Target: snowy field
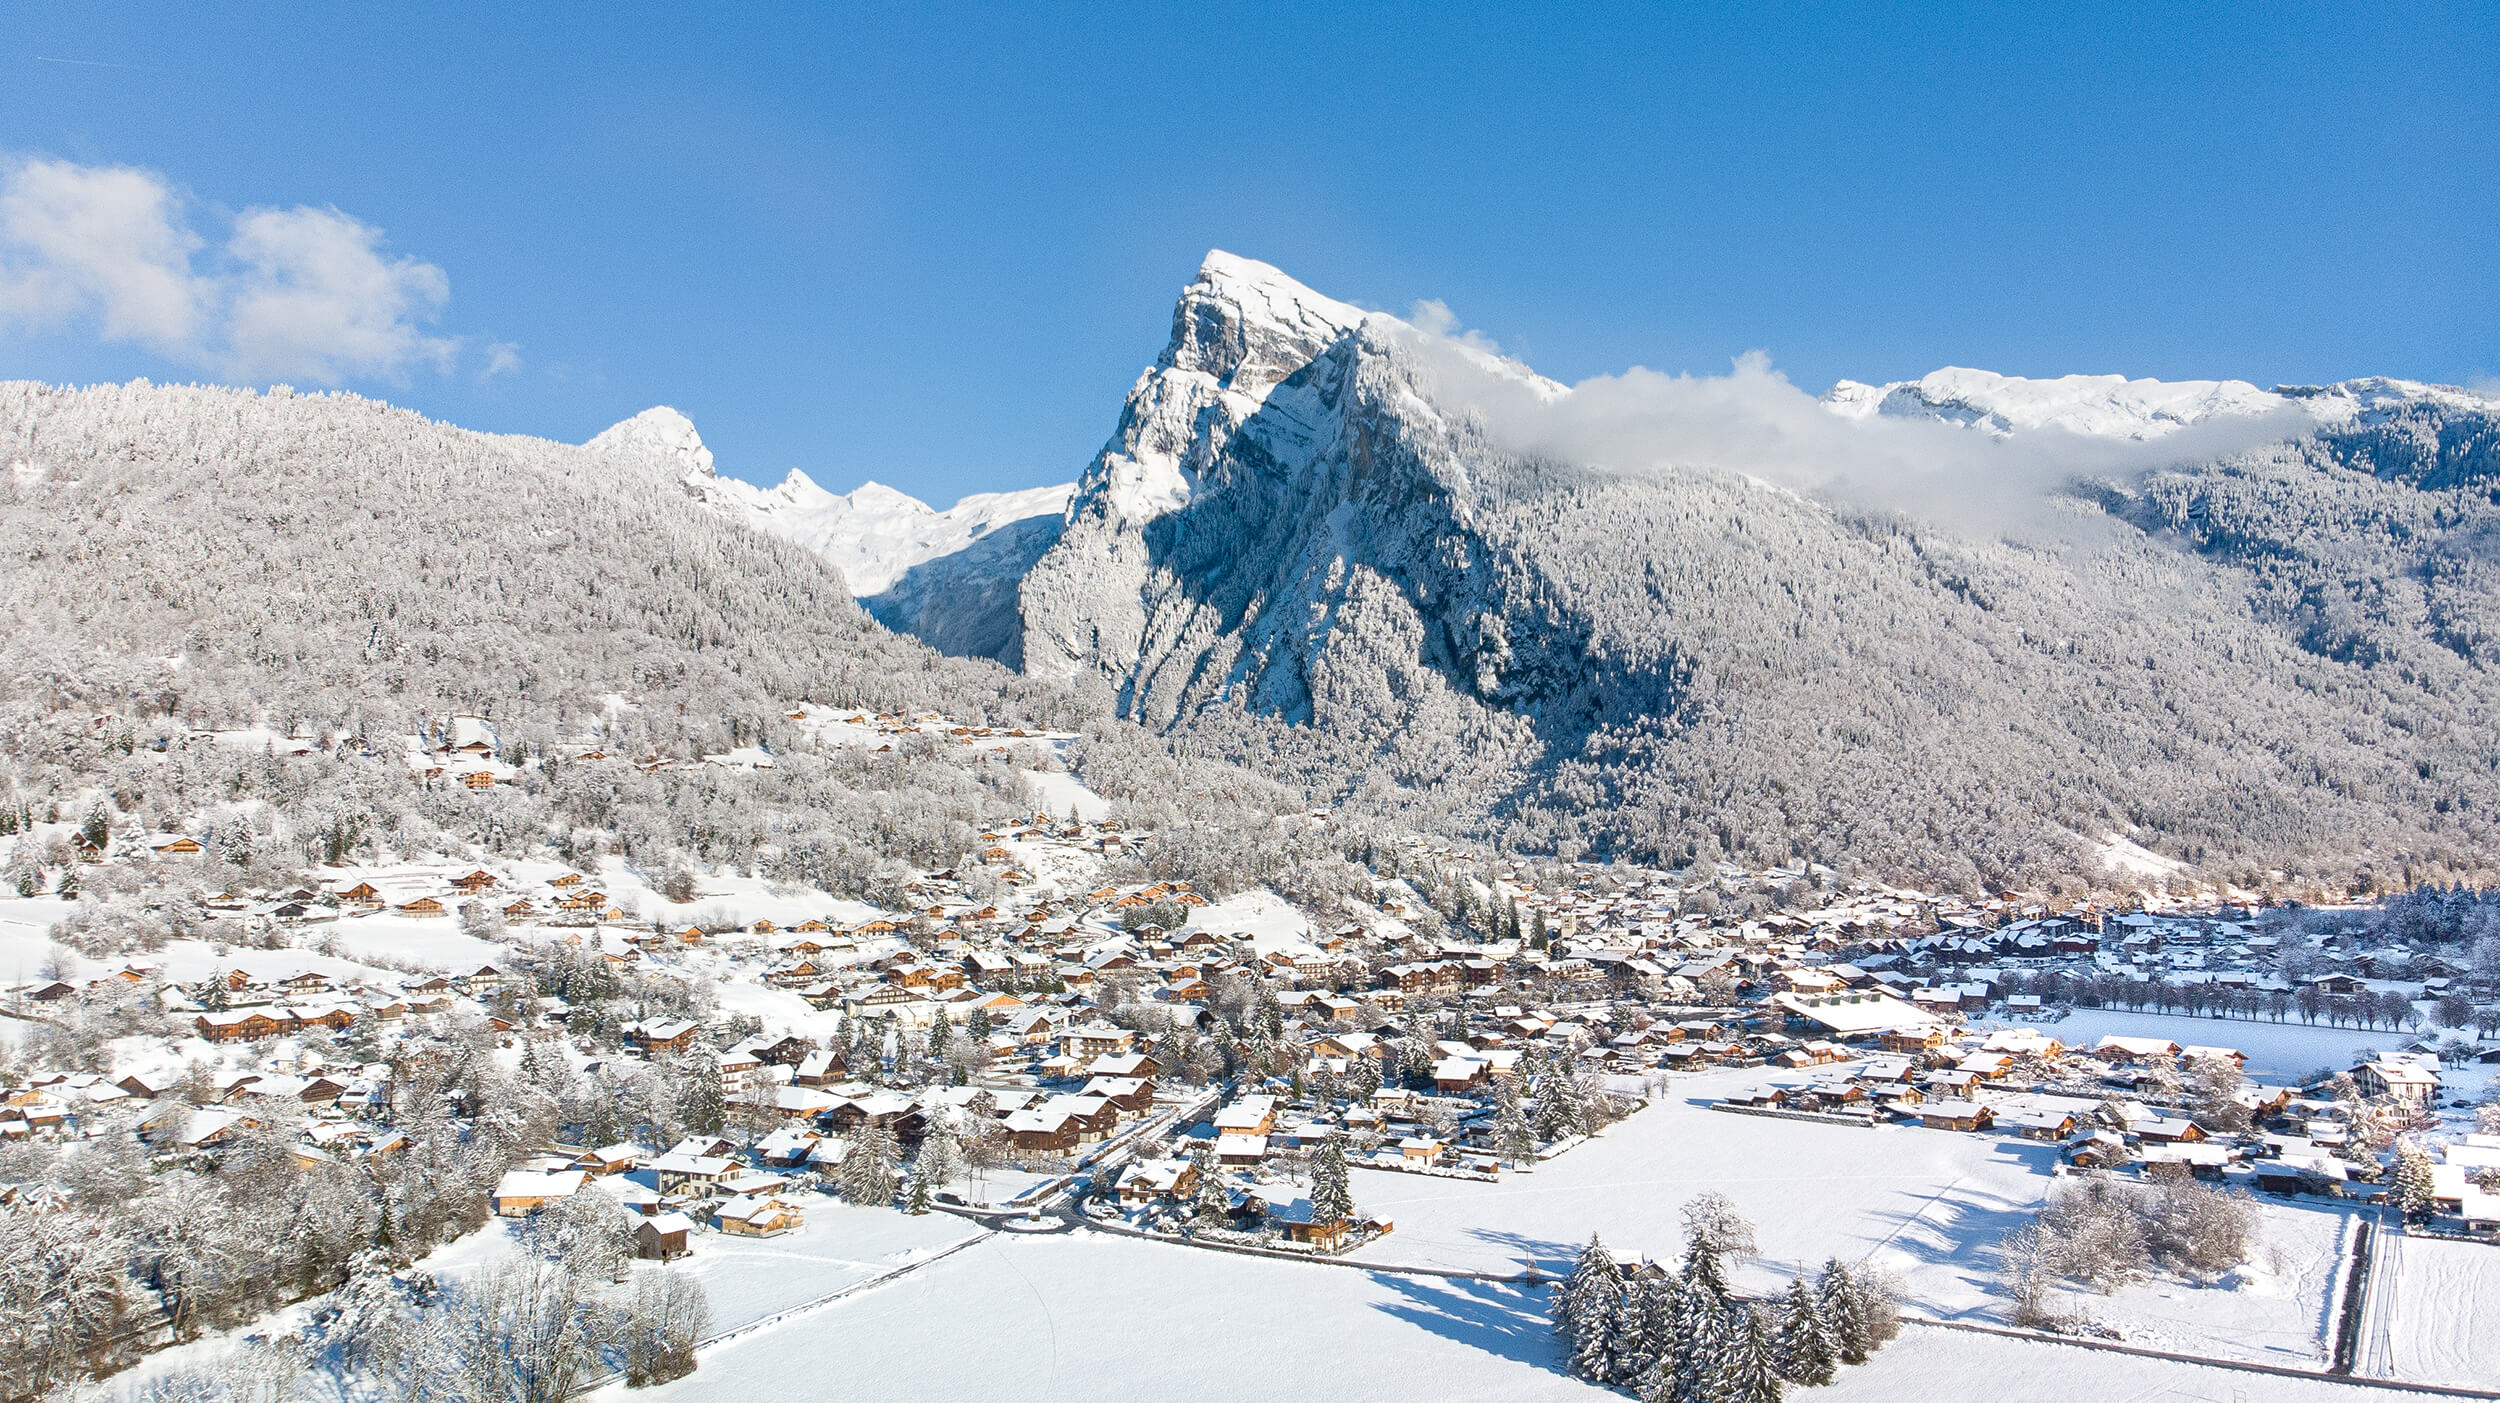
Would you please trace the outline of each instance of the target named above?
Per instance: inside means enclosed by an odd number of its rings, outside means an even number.
[[[496,964],[508,958],[499,946],[463,932],[456,920],[447,918],[419,918],[384,914],[341,919],[300,928],[295,937],[314,943],[330,938],[341,953],[359,960],[386,960],[444,972],[468,972],[482,965]]]
[[[2500,1385],[2500,1246],[2380,1233],[2376,1241],[2367,1317],[2358,1367],[2362,1373],[2421,1382],[2493,1388]]]
[[[1866,1367],[1843,1370],[1835,1385],[1792,1394],[1803,1403],[2160,1403],[2389,1403],[2406,1395],[2318,1379],[2289,1378],[2055,1344],[1910,1325]]]
[[[2292,1367],[2320,1367],[2325,1362],[2333,1311],[2332,1292],[2347,1210],[2316,1201],[2285,1203],[2260,1199],[2261,1235],[2253,1260],[2210,1287],[2194,1287],[2164,1278],[2140,1281],[2109,1297],[2083,1292],[2065,1292],[2059,1308],[2122,1328],[2128,1344]]]
[[[2137,1013],[2100,1009],[2078,1009],[2060,1023],[2036,1025],[2072,1046],[2089,1047],[2103,1036],[2112,1035],[2165,1038],[2182,1044],[2232,1047],[2246,1055],[2246,1072],[2258,1081],[2292,1083],[2321,1067],[2349,1068],[2365,1051],[2393,1051],[2409,1042],[2408,1035],[2392,1030],[2362,1030],[2299,1023],[2205,1018],[2186,1015]]]
[[[799,1195],[806,1222],[800,1230],[776,1238],[750,1239],[714,1232],[692,1234],[693,1253],[677,1265],[703,1283],[713,1308],[715,1330],[726,1330],[821,1296],[978,1234],[981,1226],[949,1214],[908,1215],[889,1210],[857,1207],[825,1195]]]
[[[1164,1403],[1173,1399],[1295,1403],[1315,1397],[1460,1403],[1623,1398],[1562,1374],[1540,1290],[1277,1262],[1091,1235],[994,1238],[889,1285],[706,1351],[695,1376],[642,1394],[610,1387],[604,1402],[721,1403],[758,1397],[826,1397],[833,1379],[844,1396],[980,1403],[1002,1398],[1083,1399],[1093,1403]],[[1999,1403],[2003,1400],[2209,1400],[2213,1403],[2362,1403],[2385,1394],[2321,1381],[2281,1378],[2056,1345],[1911,1326],[1869,1366],[1845,1370],[1836,1385],[1795,1395],[1831,1403]]]
[[[1533,1171],[1483,1183],[1357,1170],[1352,1186],[1361,1208],[1394,1219],[1395,1232],[1355,1254],[1365,1260],[1507,1272],[1530,1264],[1560,1272],[1594,1230],[1620,1257],[1672,1258],[1681,1252],[1680,1206],[1704,1190],[1725,1193],[1756,1222],[1762,1257],[1737,1273],[1740,1286],[1763,1290],[1834,1255],[1852,1263],[1871,1258],[1898,1275],[1915,1309],[1947,1318],[1986,1312],[1995,1304],[1991,1247],[2040,1204],[2050,1184],[2056,1147],[2015,1138],[1893,1127],[1869,1129],[1719,1113],[1701,1103],[1778,1074],[1748,1069],[1672,1080],[1660,1102]]]
[[[1545,1312],[1544,1290],[1381,1275],[1085,1234],[1067,1237],[1000,1236],[875,1290],[704,1352],[699,1372],[677,1384],[629,1393],[619,1385],[598,1396],[610,1403],[743,1403],[756,1398],[891,1397],[925,1403],[991,1403],[1002,1398],[1152,1403],[1184,1400],[1430,1399],[1442,1403],[1621,1399],[1562,1374]]]
[[[1911,1310],[1933,1317],[2003,1323],[2006,1305],[1995,1275],[1994,1246],[2041,1204],[2054,1183],[2055,1147],[2008,1136],[1962,1134],[1901,1126],[1866,1129],[1714,1112],[1699,1103],[1779,1073],[1735,1070],[1675,1080],[1661,1102],[1531,1172],[1486,1183],[1357,1170],[1352,1181],[1358,1205],[1395,1221],[1395,1232],[1355,1252],[1357,1260],[1510,1273],[1530,1265],[1561,1273],[1593,1230],[1620,1256],[1671,1259],[1681,1251],[1680,1205],[1705,1190],[1727,1194],[1755,1221],[1762,1254],[1735,1273],[1740,1287],[1767,1291],[1831,1258],[1878,1263],[1898,1277]],[[2342,1219],[2335,1210],[2266,1203],[2261,1243],[2251,1265],[2208,1287],[2155,1279],[2111,1296],[2077,1295],[2071,1307],[2124,1329],[2133,1342],[2217,1356],[2305,1366],[2319,1357]]]

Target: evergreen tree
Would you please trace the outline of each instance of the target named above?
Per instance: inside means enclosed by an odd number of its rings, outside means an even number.
[[[1556,1068],[1546,1074],[1540,1087],[1533,1125],[1539,1136],[1549,1141],[1562,1139],[1587,1130],[1588,1109],[1584,1093],[1568,1069]]]
[[[1687,1274],[1679,1279],[1671,1319],[1672,1369],[1665,1372],[1663,1396],[1677,1403],[1715,1403],[1711,1396],[1727,1350],[1728,1304],[1723,1291]]]
[[[890,1203],[895,1193],[894,1161],[895,1145],[890,1129],[881,1122],[866,1121],[853,1134],[851,1146],[837,1173],[837,1192],[847,1202],[867,1206],[880,1206]]]
[[[585,1135],[591,1148],[602,1148],[624,1140],[625,1132],[613,1088],[594,1083],[589,1094]]]
[[[1776,1364],[1774,1343],[1764,1311],[1737,1305],[1731,1311],[1725,1332],[1726,1343],[1709,1390],[1712,1403],[1776,1403],[1783,1395],[1783,1381]]]
[[[1552,1315],[1571,1373],[1603,1383],[1605,1374],[1589,1372],[1592,1364],[1604,1370],[1611,1355],[1607,1337],[1614,1318],[1614,1306],[1625,1290],[1619,1265],[1594,1233],[1553,1300]]]
[[[2423,1222],[2430,1217],[2435,1207],[2434,1166],[2428,1155],[2416,1144],[2409,1141],[2397,1148],[2388,1200],[2411,1222]]]
[[[942,1188],[962,1171],[961,1141],[955,1126],[949,1121],[942,1120],[932,1126],[924,1138],[914,1167],[915,1177],[929,1180],[932,1191]]]
[[[1875,1346],[1859,1311],[1857,1287],[1847,1267],[1835,1257],[1827,1260],[1817,1283],[1816,1296],[1822,1318],[1842,1362],[1849,1365],[1864,1364]]]
[[[1640,1332],[1637,1349],[1642,1371],[1630,1382],[1644,1400],[1670,1389],[1680,1359],[1677,1322],[1681,1283],[1672,1273],[1660,1273],[1638,1281],[1633,1290],[1640,1303]]]
[[[1696,1234],[1689,1238],[1680,1276],[1688,1287],[1703,1293],[1713,1310],[1723,1309],[1729,1302],[1730,1292],[1718,1246],[1708,1234]]]
[[[1535,1137],[1519,1099],[1515,1076],[1502,1076],[1495,1079],[1496,1113],[1494,1132],[1496,1149],[1515,1166],[1526,1164],[1534,1158],[1536,1147]]]
[[[1627,1281],[1624,1289],[1610,1305],[1604,1327],[1603,1373],[1590,1375],[1609,1385],[1630,1384],[1643,1377],[1656,1357],[1647,1340],[1644,1294],[1638,1282]]]
[[[913,1215],[924,1215],[930,1211],[932,1203],[931,1177],[925,1166],[916,1166],[910,1178],[906,1200],[905,1211]]]
[[[1356,1215],[1348,1180],[1348,1168],[1340,1138],[1332,1134],[1323,1143],[1314,1158],[1311,1166],[1313,1219],[1315,1225],[1349,1222]]]
[[[1839,1351],[1824,1323],[1821,1307],[1804,1278],[1792,1278],[1781,1309],[1775,1343],[1779,1374],[1787,1381],[1804,1386],[1820,1386],[1830,1383],[1836,1375]]]
[[[698,1052],[688,1066],[684,1075],[680,1117],[689,1133],[708,1136],[719,1134],[726,1121],[726,1106],[718,1061],[707,1048]]]
[[[1221,1167],[1211,1142],[1202,1140],[1193,1145],[1191,1155],[1197,1174],[1193,1212],[1194,1222],[1201,1227],[1223,1227],[1227,1221],[1229,1194],[1221,1175]]]

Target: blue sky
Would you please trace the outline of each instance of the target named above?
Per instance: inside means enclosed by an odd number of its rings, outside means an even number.
[[[0,33],[0,151],[18,184],[0,215],[0,375],[80,382],[136,377],[344,384],[469,426],[577,440],[653,402],[690,413],[730,473],[766,481],[797,465],[838,491],[871,476],[933,499],[1072,478],[1112,429],[1121,396],[1167,336],[1171,300],[1209,246],[1268,260],[1332,296],[1396,311],[1430,298],[1561,380],[1633,367],[1715,374],[1757,347],[1806,388],[1965,364],[2032,376],[2082,371],[2303,382],[2379,373],[2459,383],[2500,372],[2500,7],[2338,7],[1780,7],[1775,14],[1495,7],[753,7],[731,24],[690,6],[248,8],[14,5]]]

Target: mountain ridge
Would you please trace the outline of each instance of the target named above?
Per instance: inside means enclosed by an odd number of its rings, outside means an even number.
[[[1338,304],[1250,261],[1214,254],[1176,304],[1171,342],[1140,380],[1020,595],[1024,668],[1044,677],[1100,676],[1125,714],[1333,792],[1342,803],[1438,812],[1499,841],[1571,845],[1676,861],[1859,851],[1876,864],[1978,885],[2089,867],[2084,834],[2115,834],[2177,860],[2244,870],[2489,860],[2500,799],[2486,727],[2495,714],[2482,531],[2500,527],[2471,487],[2489,467],[2493,405],[2471,392],[2375,379],[2264,392],[2244,382],[2028,381],[1964,371],[1821,397],[1826,422],[1933,419],[2053,453],[2065,441],[2147,445],[2040,490],[2045,528],[2024,544],[1782,489],[1724,448],[1654,443],[1659,468],[1561,458],[1503,424],[1503,396],[1469,396],[1470,376],[1565,412],[1582,392],[1382,313],[1309,315]],[[1682,381],[1667,388],[1714,409],[1745,386]],[[2209,459],[2169,462],[2159,442],[2197,425],[2233,430],[2177,439]],[[2373,578],[2430,581],[2421,601],[2373,590]],[[1917,452],[1974,440],[1899,438]]]

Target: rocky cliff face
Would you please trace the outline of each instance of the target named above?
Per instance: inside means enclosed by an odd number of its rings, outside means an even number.
[[[2027,381],[1957,370],[1896,386],[1840,386],[1813,417],[1941,421],[1990,435],[2140,443],[2220,420],[2258,426],[2229,457],[2072,483],[2055,494],[2056,526],[2021,544],[1870,509],[1840,509],[1756,478],[1722,440],[1657,446],[1660,465],[1602,464],[1535,447],[1482,413],[1491,403],[1571,405],[1572,392],[1470,348],[1314,294],[1267,266],[1216,253],[1179,300],[1170,345],[1132,389],[1115,431],[1020,590],[1023,666],[1047,677],[1100,676],[1141,722],[1182,730],[1340,792],[1478,815],[1521,842],[1583,843],[1661,857],[1841,855],[1972,883],[2079,867],[2121,838],[2218,870],[2387,863],[2399,849],[2481,862],[2500,838],[2500,692],[2492,649],[2492,407],[2474,395],[2391,382],[2267,391],[2237,382]]]

